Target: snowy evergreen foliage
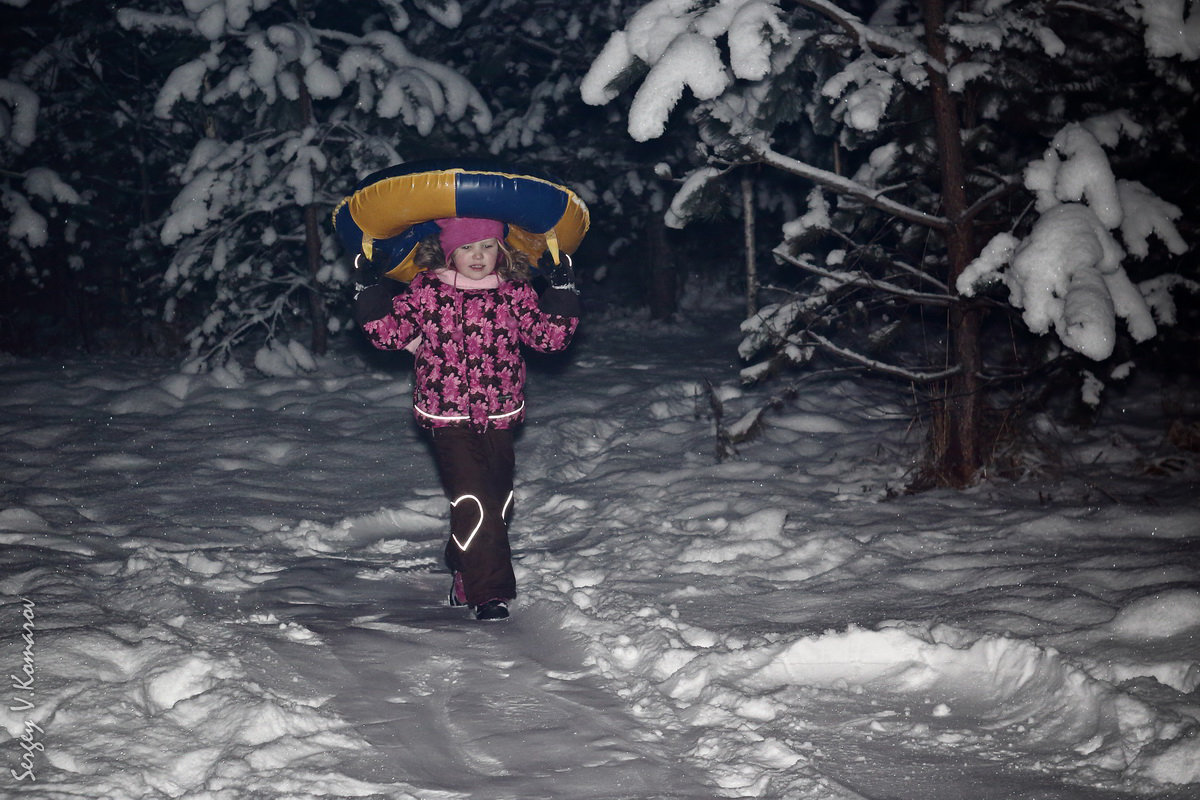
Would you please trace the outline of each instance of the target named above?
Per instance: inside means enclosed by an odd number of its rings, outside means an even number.
[[[78,203],[78,194],[63,182],[57,174],[45,167],[31,167],[17,176],[6,172],[0,201],[11,217],[6,231],[11,244],[23,245],[18,251],[28,260],[28,248],[45,246],[48,239],[46,217],[34,210],[32,198],[36,201]],[[22,83],[10,80],[0,80],[0,100],[5,112],[0,117],[0,144],[6,164],[13,161],[36,139],[36,125],[39,103],[38,94]]]
[[[1010,302],[1023,310],[1024,323],[1037,334],[1053,329],[1065,346],[1099,362],[1112,355],[1116,342],[1116,318],[1124,320],[1133,339],[1141,343],[1155,336],[1157,329],[1149,300],[1132,283],[1122,264],[1127,255],[1143,259],[1150,251],[1149,236],[1157,236],[1172,254],[1181,255],[1188,249],[1173,223],[1182,213],[1178,207],[1161,199],[1139,182],[1115,178],[1104,147],[1116,147],[1123,133],[1137,138],[1142,130],[1122,112],[1067,125],[1056,136],[1043,157],[1028,164],[1023,185],[1035,194],[1038,215],[1024,239],[1008,233],[997,234],[957,280],[957,290],[968,297],[975,293],[977,285],[996,278],[1008,285]]]
[[[475,135],[490,129],[493,115],[476,87],[454,69],[418,53],[419,47],[460,22],[461,12],[456,2],[410,4],[381,0],[373,14],[349,3],[306,3],[301,0],[197,0],[120,9],[120,24],[149,36],[182,37],[191,56],[176,66],[158,91],[155,114],[188,125],[198,133],[189,157],[173,169],[180,187],[161,228],[161,242],[173,249],[164,284],[173,297],[165,312],[171,319],[181,302],[203,309],[203,319],[188,335],[191,357],[197,369],[211,360],[224,361],[233,345],[254,334],[267,345],[286,338],[295,316],[307,315],[313,330],[312,348],[321,351],[326,331],[337,331],[343,323],[325,312],[326,302],[343,292],[346,275],[328,224],[328,213],[357,177],[403,159],[400,146],[461,126]]]
[[[45,167],[31,167],[18,173],[5,169],[0,186],[0,202],[10,216],[6,231],[9,242],[26,266],[30,265],[29,249],[44,246],[48,239],[48,224],[45,216],[33,208],[36,201],[77,203],[79,199],[77,192],[67,186],[55,172]],[[0,78],[0,152],[5,164],[13,164],[36,139],[37,120],[40,102],[37,93],[22,81]]]
[[[572,184],[598,210],[589,243],[600,245],[587,276],[601,278],[605,259],[620,259],[626,280],[643,275],[644,225],[670,201],[671,182],[654,165],[682,159],[680,146],[636,149],[614,126],[616,109],[594,109],[579,101],[578,86],[609,30],[619,25],[631,0],[571,7],[508,0],[325,2],[130,0],[119,6],[59,2],[25,7],[0,5],[4,37],[0,116],[4,143],[3,212],[9,268],[4,289],[14,307],[0,325],[5,349],[54,344],[102,349],[116,344],[164,353],[189,352],[193,367],[223,360],[239,342],[261,352],[242,361],[272,362],[272,355],[302,346],[288,340],[307,325],[319,350],[321,336],[347,326],[346,257],[329,237],[328,213],[356,180],[383,166],[423,157],[473,156],[536,165]],[[75,313],[81,302],[96,313]],[[48,337],[47,324],[65,329]]]
[[[148,67],[147,58],[105,8],[91,4],[50,3],[22,9],[0,8],[0,25],[6,33],[0,55],[0,205],[5,236],[0,237],[5,266],[0,276],[0,292],[8,302],[0,326],[0,346],[20,352],[67,343],[89,349],[96,344],[94,332],[106,326],[148,331],[143,312],[143,280],[149,260],[141,229],[155,201],[147,174],[169,151],[156,136],[162,132],[143,110],[149,91],[141,78]]]
[[[987,286],[1004,285],[1009,302],[1033,333],[1054,332],[1062,345],[1093,360],[1106,360],[1117,350],[1121,321],[1134,343],[1149,340],[1173,315],[1168,288],[1197,288],[1189,277],[1146,279],[1142,273],[1176,269],[1188,246],[1177,227],[1182,211],[1149,186],[1181,192],[1171,162],[1196,163],[1180,146],[1194,91],[1200,29],[1181,3],[1168,0],[1111,0],[1070,6],[982,1],[944,7],[941,0],[894,0],[880,4],[760,0],[655,0],[644,5],[608,41],[582,85],[584,101],[604,106],[632,86],[627,133],[637,141],[653,140],[686,101],[702,154],[671,204],[668,220],[682,226],[702,203],[705,187],[738,167],[756,164],[793,179],[791,191],[805,202],[793,221],[784,224],[774,257],[789,267],[766,306],[744,325],[743,358],[761,360],[744,373],[752,382],[822,353],[929,387],[942,397],[973,396],[1036,363],[1001,363],[1015,348],[987,348],[986,311],[1002,307]],[[949,330],[930,331],[936,319]]]

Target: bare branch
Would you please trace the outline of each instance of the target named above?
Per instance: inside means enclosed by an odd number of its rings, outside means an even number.
[[[918,304],[942,307],[947,307],[955,302],[955,298],[948,294],[932,294],[913,291],[887,281],[878,280],[861,271],[856,275],[852,273],[838,273],[821,267],[788,254],[779,247],[771,252],[776,256],[799,268],[817,275],[838,281],[844,285],[868,287],[897,296]]]
[[[763,163],[810,180],[828,188],[838,194],[855,198],[877,209],[917,224],[943,231],[950,227],[951,221],[944,217],[926,213],[883,196],[880,191],[828,171],[779,153],[768,147],[764,146],[756,151]]]
[[[1133,36],[1141,38],[1141,32],[1134,20],[1128,15],[1105,8],[1101,8],[1091,3],[1068,0],[1058,0],[1047,5],[1047,10],[1051,12],[1061,12],[1076,17],[1080,14],[1086,14],[1103,20],[1123,31]]]
[[[972,203],[963,213],[963,221],[971,221],[993,204],[1020,188],[1022,184],[1018,176],[1011,175],[1002,177],[1002,183],[995,187]]]
[[[921,280],[929,283],[942,290],[944,293],[949,294],[950,290],[947,284],[929,273],[925,272],[914,266],[898,260],[891,260],[890,263],[895,266]]]
[[[840,27],[855,41],[865,49],[890,55],[900,55],[918,52],[918,48],[875,30],[866,24],[856,15],[826,0],[797,0],[798,5],[805,7],[823,16]]]
[[[934,372],[915,371],[904,367],[883,362],[842,347],[816,332],[809,330],[803,332],[803,336],[812,342],[792,342],[801,346],[814,343],[826,351],[838,357],[863,366],[873,371],[901,378],[916,383],[927,383],[943,380],[961,372],[961,367],[957,366]]]

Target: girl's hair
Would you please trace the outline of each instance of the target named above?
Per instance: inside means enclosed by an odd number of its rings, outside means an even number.
[[[495,271],[504,280],[529,282],[532,275],[532,266],[530,260],[523,252],[512,249],[503,239],[498,239],[500,254]],[[447,255],[443,252],[437,233],[420,240],[416,247],[413,258],[415,265],[426,270],[438,270],[447,266]]]

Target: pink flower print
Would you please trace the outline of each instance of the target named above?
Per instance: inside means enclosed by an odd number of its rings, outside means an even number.
[[[449,405],[456,406],[460,404],[463,399],[462,386],[457,376],[453,375],[447,375],[443,385],[443,396]]]
[[[481,320],[485,317],[485,310],[487,303],[481,298],[472,298],[466,302],[465,316],[473,322],[477,322]]]
[[[484,357],[486,353],[485,345],[482,336],[477,333],[473,333],[466,339],[466,353],[469,358],[474,359],[479,359]]]

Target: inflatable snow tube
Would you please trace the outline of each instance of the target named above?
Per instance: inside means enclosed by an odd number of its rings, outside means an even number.
[[[387,277],[408,282],[421,270],[412,261],[417,242],[439,230],[435,219],[451,217],[471,217],[497,220],[506,224],[506,244],[528,256],[535,265],[547,250],[557,264],[560,252],[573,253],[588,230],[590,219],[586,204],[571,190],[556,180],[529,172],[465,160],[413,161],[375,172],[362,180],[350,195],[344,198],[333,211],[333,226],[347,252],[361,254],[379,264],[388,265]]]

